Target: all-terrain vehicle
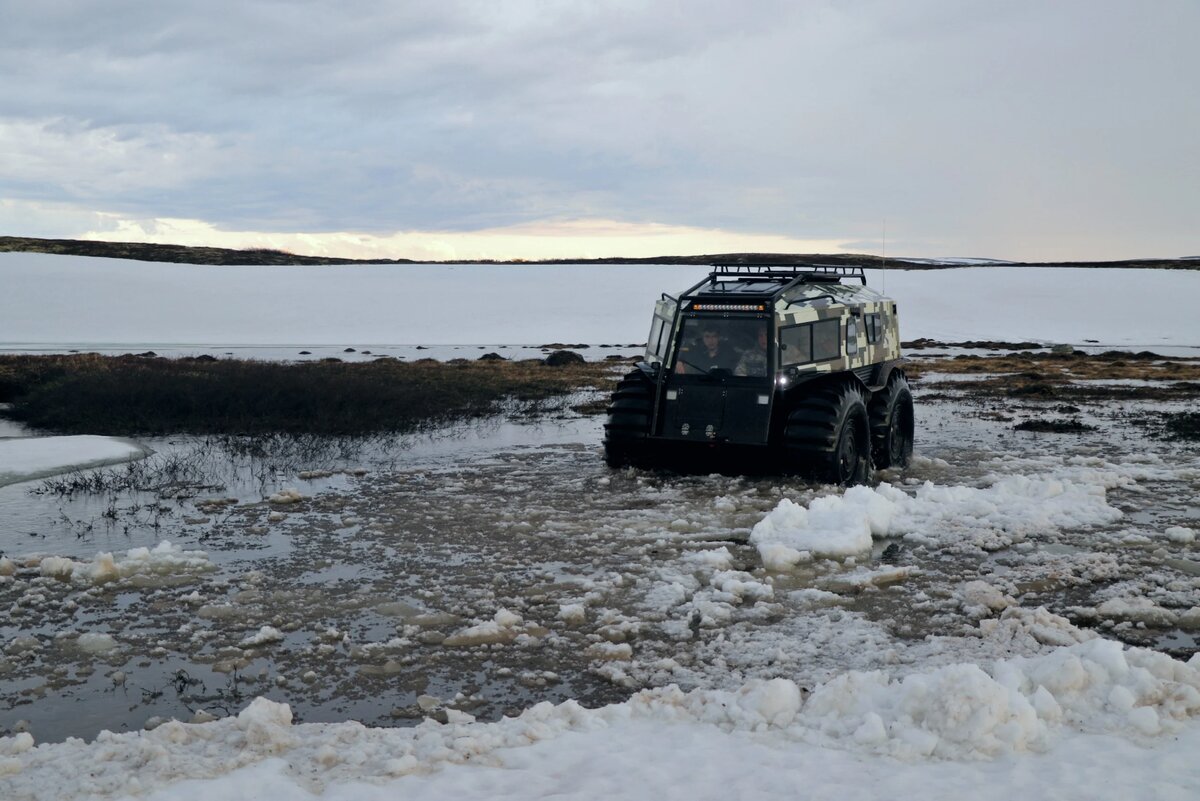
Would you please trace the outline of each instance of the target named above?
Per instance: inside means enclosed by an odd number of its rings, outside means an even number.
[[[735,464],[748,460],[845,486],[867,480],[872,469],[906,465],[911,456],[914,434],[913,400],[901,365],[897,303],[867,287],[864,268],[859,265],[817,265],[717,264],[709,276],[676,298],[665,294],[656,303],[644,361],[619,382],[608,409],[603,442],[609,466],[690,466],[715,460]]]

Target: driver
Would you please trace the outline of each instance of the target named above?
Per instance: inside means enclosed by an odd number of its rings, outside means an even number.
[[[715,369],[731,370],[736,363],[738,357],[731,347],[723,341],[719,327],[712,325],[708,325],[703,328],[700,341],[682,350],[681,357],[676,366],[676,373],[708,373]]]

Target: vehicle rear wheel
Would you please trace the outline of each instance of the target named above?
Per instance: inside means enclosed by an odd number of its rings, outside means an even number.
[[[784,433],[784,444],[790,465],[800,472],[822,481],[847,486],[867,482],[871,469],[868,415],[863,393],[857,385],[847,383],[831,385],[817,390],[798,401],[789,414]]]
[[[611,467],[621,467],[639,461],[649,432],[653,408],[653,382],[640,370],[633,370],[621,380],[613,394],[607,412],[604,441],[605,461]]]
[[[905,467],[911,460],[914,438],[914,416],[912,396],[905,375],[898,370],[893,372],[885,389],[872,398],[869,408],[871,428],[871,445],[875,465],[880,468]]]

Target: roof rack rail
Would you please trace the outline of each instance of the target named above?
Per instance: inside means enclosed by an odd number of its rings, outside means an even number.
[[[815,281],[838,281],[843,278],[857,278],[866,286],[865,267],[860,264],[849,265],[808,263],[776,264],[714,263],[712,277],[723,275],[730,276],[753,276],[778,279],[795,279],[805,275]]]

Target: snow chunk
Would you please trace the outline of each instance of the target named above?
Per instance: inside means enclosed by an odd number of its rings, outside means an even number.
[[[929,757],[993,756],[1014,750],[1024,750],[1040,742],[1045,729],[1031,703],[1021,694],[1000,685],[976,664],[957,664],[895,680],[880,672],[851,672],[817,688],[804,708],[802,722],[829,736],[848,739],[875,750],[906,758]]]
[[[803,588],[787,593],[788,598],[799,605],[807,607],[817,607],[832,606],[844,602],[843,597],[834,592],[813,588]]]
[[[712,506],[715,511],[724,512],[733,512],[737,510],[737,499],[729,496],[718,496],[712,501]]]
[[[991,584],[981,580],[973,580],[960,585],[954,594],[965,613],[977,618],[1000,612],[1009,607],[1016,606],[1016,601]]]
[[[932,545],[963,540],[990,551],[1013,544],[1030,531],[1107,524],[1119,519],[1123,513],[1106,502],[1106,488],[1130,483],[1130,477],[1111,471],[1070,467],[1056,474],[995,476],[988,487],[942,486],[926,481],[912,496],[885,482],[874,488],[859,486],[849,488],[842,494],[818,498],[805,508],[785,498],[751,530],[750,541],[756,545],[767,569],[785,570],[810,557],[844,558],[869,551],[873,538],[897,536]]]
[[[766,600],[773,598],[774,591],[772,586],[756,580],[748,573],[740,571],[721,571],[714,574],[710,580],[711,586],[721,592],[729,594],[739,601],[748,599],[753,601]]]
[[[81,650],[88,653],[97,654],[106,653],[117,649],[118,645],[117,641],[109,634],[97,632],[88,632],[79,636],[76,642],[76,646]]]
[[[722,546],[715,549],[708,549],[690,552],[683,555],[682,559],[686,564],[695,566],[700,569],[715,570],[729,570],[733,564],[733,556],[727,547]]]
[[[1177,722],[1200,714],[1200,671],[1149,649],[1124,649],[1120,643],[1096,638],[1035,657],[1001,660],[990,669],[971,664],[952,665],[897,680],[881,672],[845,674],[818,688],[805,706],[799,721],[835,738],[851,740],[874,751],[901,757],[981,758],[1044,747],[1054,726],[1065,720],[1085,731],[1118,733],[1135,736],[1178,730]],[[878,738],[882,727],[886,740]]]
[[[782,727],[791,723],[800,709],[802,697],[799,687],[792,681],[780,678],[755,682],[746,685],[738,694],[738,705],[743,711],[757,715],[767,726]]]
[[[297,477],[303,480],[311,480],[333,476],[333,472],[329,470],[318,469],[314,470],[302,471],[297,474]]]
[[[268,503],[283,505],[295,503],[302,501],[304,497],[297,489],[288,487],[268,497]]]
[[[503,608],[494,613],[493,619],[460,630],[446,637],[442,644],[449,646],[471,646],[495,643],[505,643],[513,641],[522,632],[519,628],[524,621],[520,615]]]
[[[281,641],[284,639],[283,633],[271,626],[263,625],[258,632],[242,640],[239,644],[240,647],[251,647],[263,645]]]
[[[1195,630],[1200,629],[1200,606],[1194,606],[1189,609],[1179,614],[1176,621],[1176,625],[1183,629],[1190,630]]]
[[[1162,533],[1171,541],[1183,544],[1193,543],[1196,539],[1195,531],[1189,527],[1176,526],[1168,528]]]
[[[1095,611],[1102,618],[1140,623],[1156,627],[1167,627],[1175,624],[1178,615],[1172,611],[1159,606],[1149,598],[1140,597],[1109,599],[1098,606]]]
[[[1032,610],[1014,606],[1004,610],[998,618],[985,619],[979,622],[979,636],[1001,643],[1029,646],[1035,645],[1068,646],[1087,641],[1098,636],[1094,632],[1077,627],[1066,618],[1051,613],[1043,607]]]
[[[800,553],[806,551],[815,556],[838,557],[855,555],[870,550],[872,542],[872,517],[885,513],[887,502],[872,489],[865,487],[852,487],[841,496],[827,496],[813,500],[807,509],[785,498],[762,520],[753,527],[749,541],[758,546],[765,563],[770,558],[769,569],[786,569],[800,561]],[[762,545],[770,546],[765,554]],[[885,529],[887,522],[879,521]]]
[[[16,736],[0,738],[0,755],[7,756],[13,756],[25,753],[34,747],[34,738],[29,732],[19,732]]]
[[[522,616],[503,608],[494,613],[494,622],[499,626],[503,628],[510,628],[520,625],[523,621]]]
[[[42,558],[38,563],[40,574],[79,585],[95,585],[127,579],[134,576],[149,576],[162,577],[175,574],[192,574],[213,571],[215,567],[203,551],[187,551],[164,540],[152,549],[142,547],[131,549],[119,558],[108,552],[100,552],[89,562],[83,562],[64,557],[51,556]]]
[[[586,621],[585,606],[582,604],[564,604],[560,606],[557,617],[570,625],[580,625]]]
[[[905,580],[914,575],[919,575],[920,571],[911,566],[890,566],[876,569],[859,568],[852,571],[831,576],[821,581],[822,586],[836,592],[858,592],[869,586],[884,586]]]
[[[237,726],[244,734],[245,741],[268,753],[281,753],[294,742],[290,731],[292,716],[289,705],[274,702],[262,697],[253,700],[236,718]]]
[[[590,658],[600,661],[629,661],[633,656],[632,646],[627,643],[616,643],[601,642],[590,646],[587,653]]]

